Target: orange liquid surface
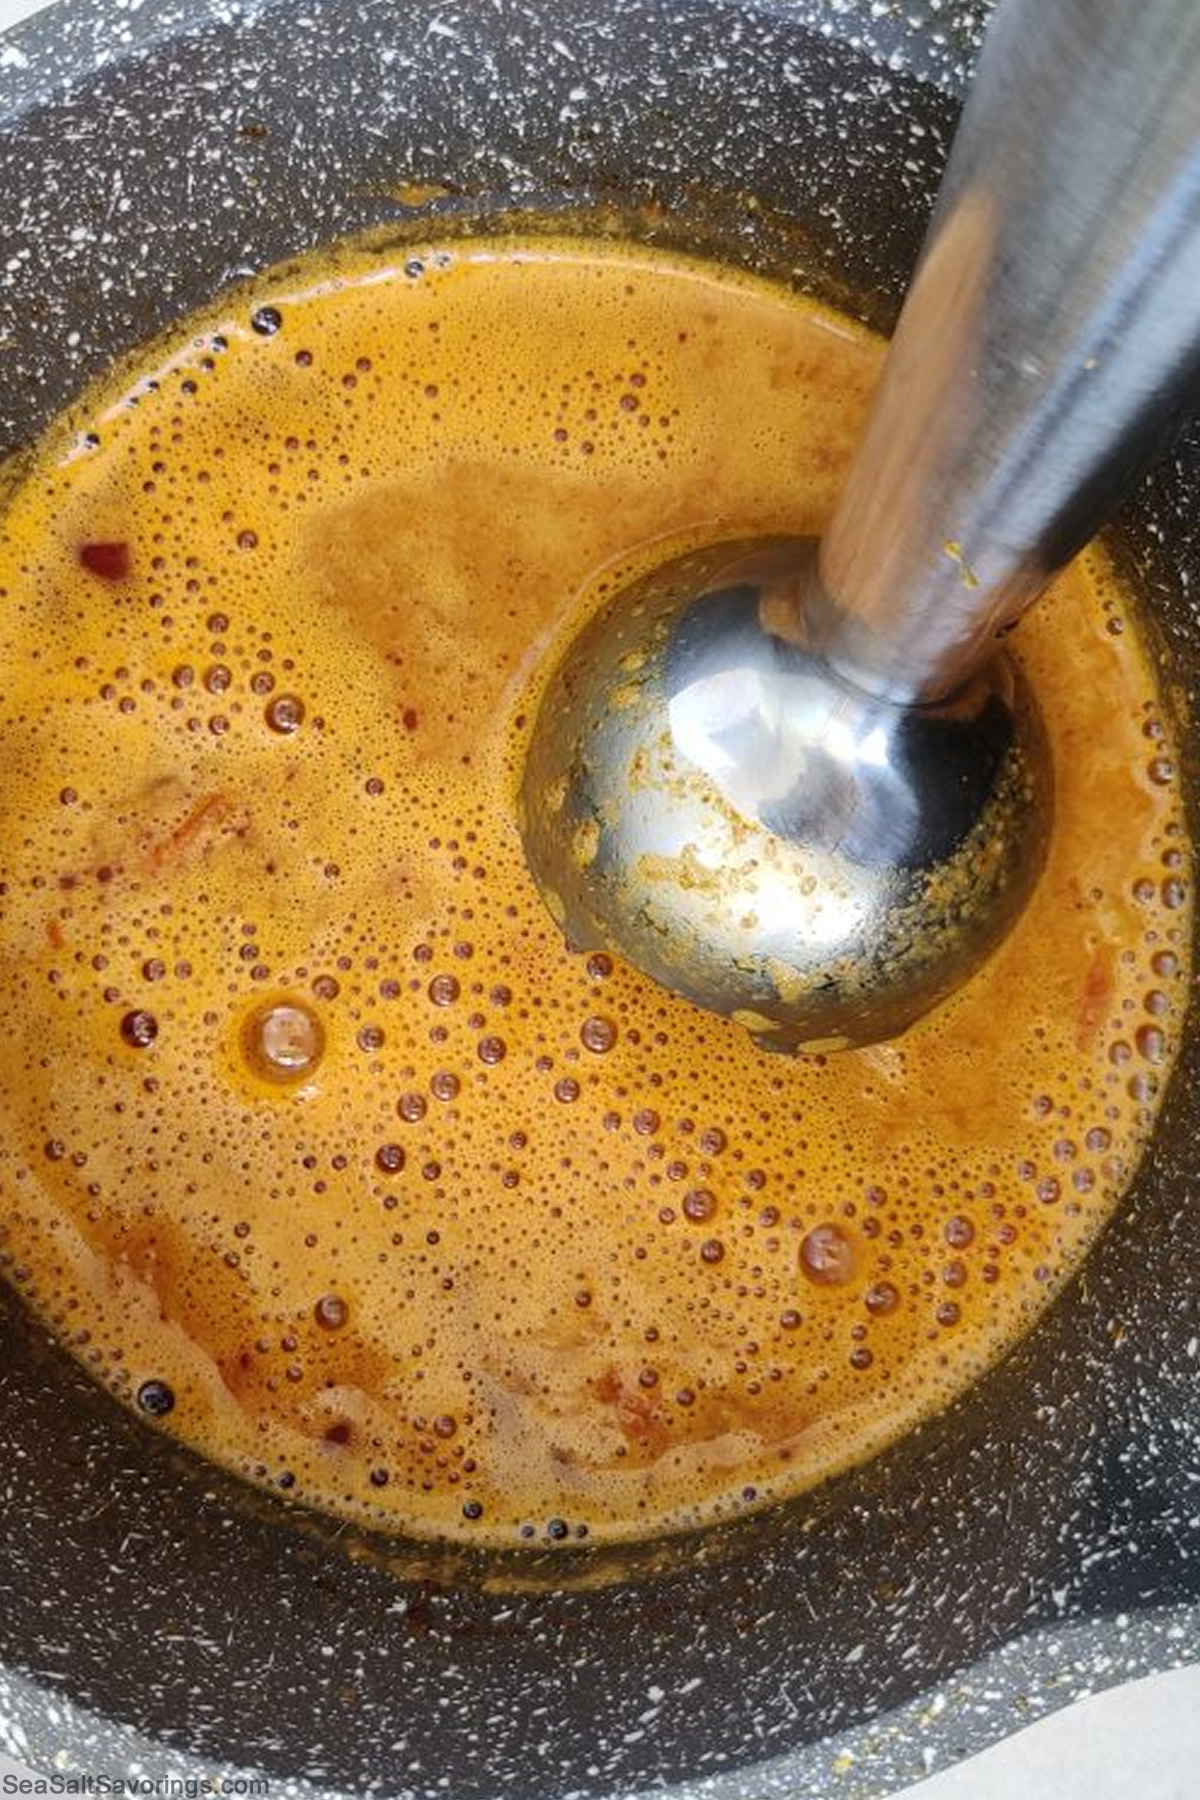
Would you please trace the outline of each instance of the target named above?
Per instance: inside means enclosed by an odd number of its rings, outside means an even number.
[[[880,341],[812,302],[712,267],[629,247],[491,241],[399,259],[353,251],[273,276],[116,375],[50,437],[11,494],[0,537],[0,1004],[0,1262],[11,1281],[99,1378],[213,1461],[337,1513],[408,1533],[494,1543],[628,1539],[717,1518],[806,1487],[869,1453],[951,1398],[1024,1332],[1080,1260],[1130,1179],[1175,1051],[1186,975],[1190,872],[1161,697],[1133,618],[1098,551],[1070,569],[1010,640],[1043,702],[1056,764],[1058,819],[1047,866],[1028,911],[986,969],[898,1043],[811,1060],[766,1057],[737,1029],[663,993],[617,961],[571,954],[539,902],[523,862],[513,797],[542,670],[577,625],[596,571],[722,537],[822,529],[882,358]]]

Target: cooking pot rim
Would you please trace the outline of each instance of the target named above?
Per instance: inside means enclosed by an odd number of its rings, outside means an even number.
[[[623,1792],[618,1800],[831,1800],[884,1800],[979,1753],[1075,1702],[1126,1684],[1200,1663],[1200,1606],[1179,1605],[1031,1630],[892,1710],[775,1758],[722,1774]],[[0,1749],[41,1773],[59,1775],[135,1772],[146,1781],[244,1782],[263,1777],[255,1766],[182,1752],[121,1721],[101,1718],[62,1695],[47,1691],[20,1672],[0,1667]],[[301,1778],[268,1777],[270,1800],[361,1800],[361,1795]],[[380,1791],[381,1800],[401,1800],[406,1791],[400,1786]]]

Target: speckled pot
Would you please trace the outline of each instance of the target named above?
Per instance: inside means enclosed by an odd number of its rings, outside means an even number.
[[[117,1409],[0,1294],[0,1742],[39,1769],[151,1775],[262,1771],[301,1792],[475,1797],[637,1794],[651,1788],[724,1797],[882,1796],[1087,1689],[1200,1655],[1200,1227],[1196,1032],[1178,1070],[1134,1193],[1075,1284],[1020,1349],[959,1404],[888,1455],[802,1504],[640,1556],[474,1562],[369,1539],[228,1483]],[[0,41],[0,449],[19,449],[97,368],[187,307],[272,260],[362,227],[423,238],[530,208],[557,211],[560,225],[623,229],[712,251],[831,295],[877,324],[890,321],[914,256],[984,9],[965,0],[377,0],[68,0]],[[1200,573],[1200,438],[1156,477],[1122,529],[1123,555],[1151,600],[1182,706],[1200,659],[1190,580]],[[442,184],[442,197],[406,208],[414,184]]]

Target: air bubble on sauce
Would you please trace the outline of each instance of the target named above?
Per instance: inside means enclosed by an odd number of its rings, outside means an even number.
[[[613,1048],[617,1040],[617,1028],[611,1020],[600,1016],[593,1016],[586,1019],[580,1029],[580,1039],[586,1049],[597,1055],[603,1055]]]
[[[280,694],[271,699],[264,710],[264,716],[269,729],[281,735],[292,735],[300,729],[305,717],[305,705],[298,696],[291,694]]]
[[[800,1266],[803,1274],[816,1284],[826,1286],[842,1286],[853,1278],[855,1259],[853,1245],[840,1227],[832,1223],[818,1225],[802,1239],[800,1247]]]
[[[176,1404],[174,1391],[166,1382],[156,1379],[151,1379],[143,1382],[137,1390],[136,1399],[138,1407],[150,1417],[161,1418],[172,1412]]]
[[[140,1009],[125,1013],[120,1024],[120,1033],[126,1044],[135,1049],[146,1049],[154,1043],[158,1036],[159,1029],[157,1020],[154,1015],[147,1011]]]
[[[325,1047],[325,1031],[319,1015],[301,999],[280,997],[256,1007],[242,1023],[240,1041],[245,1061],[254,1074],[273,1084],[296,1084],[310,1077],[321,1061]]]

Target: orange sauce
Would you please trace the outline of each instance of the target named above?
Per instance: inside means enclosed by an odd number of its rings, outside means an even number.
[[[0,536],[0,1004],[0,1259],[9,1278],[100,1380],[214,1461],[337,1513],[409,1533],[501,1544],[631,1538],[713,1519],[806,1487],[870,1453],[956,1394],[1025,1330],[1078,1264],[1130,1179],[1176,1047],[1187,968],[1190,869],[1160,692],[1134,620],[1099,551],[1066,573],[1011,640],[1043,701],[1056,761],[1059,814],[1047,868],[1026,914],[990,963],[955,999],[892,1045],[820,1059],[780,1059],[606,957],[572,954],[541,907],[523,863],[513,796],[540,678],[598,568],[721,537],[821,530],[882,359],[878,340],[809,300],[716,268],[631,247],[491,241],[400,260],[356,250],[269,277],[117,373],[50,436],[11,497]]]

